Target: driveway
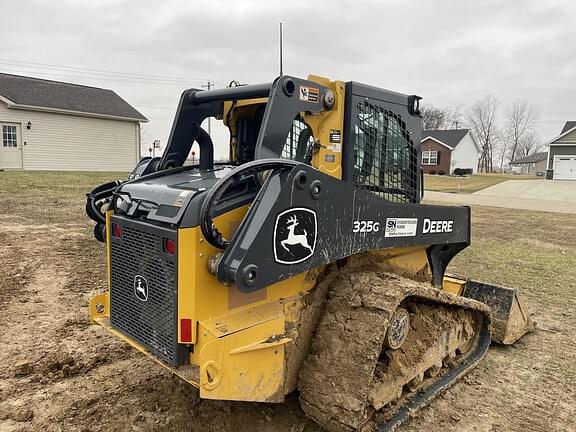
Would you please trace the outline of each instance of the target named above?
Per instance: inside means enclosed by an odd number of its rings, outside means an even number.
[[[429,191],[425,191],[425,201],[498,207],[576,214],[576,182],[568,181],[522,180],[509,180],[490,187],[472,194],[457,194]]]
[[[522,199],[531,199],[557,201],[572,202],[576,202],[576,181],[562,181],[558,180],[554,181],[538,180],[509,180],[476,192],[475,195],[521,198]]]

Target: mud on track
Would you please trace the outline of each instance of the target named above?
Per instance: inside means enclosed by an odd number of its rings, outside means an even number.
[[[319,429],[304,417],[295,395],[280,405],[211,401],[200,401],[195,390],[110,335],[104,329],[88,324],[87,300],[105,287],[104,255],[102,246],[93,241],[90,224],[80,216],[83,195],[79,192],[59,205],[58,216],[48,221],[9,205],[0,208],[0,431],[232,431],[313,432]],[[531,229],[542,217],[534,213],[514,213],[515,219],[503,218],[500,210],[477,209],[475,224],[476,244],[462,257],[455,261],[452,271],[501,283],[525,282],[528,303],[541,328],[512,347],[493,346],[482,364],[403,427],[400,431],[576,431],[576,272],[576,241],[552,237],[548,231]],[[556,280],[548,276],[561,263],[565,273],[555,270]],[[570,226],[571,219],[555,221],[564,226]],[[524,240],[517,230],[530,233]]]

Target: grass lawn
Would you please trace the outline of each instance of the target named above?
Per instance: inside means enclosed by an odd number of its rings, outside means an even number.
[[[515,287],[528,296],[534,309],[540,304],[551,308],[576,307],[574,292],[576,285],[576,227],[573,221],[573,215],[512,209],[473,206],[472,211],[472,241],[470,246],[456,256],[451,265],[450,272],[456,274],[490,282]],[[560,225],[563,229],[553,229]],[[576,364],[573,370],[576,374]]]
[[[2,213],[9,214],[23,222],[27,220],[31,223],[56,223],[73,220],[84,216],[84,207],[78,204],[83,202],[86,194],[100,184],[118,179],[126,179],[128,173],[110,172],[70,172],[48,171],[0,171],[0,202],[3,208]]]
[[[489,187],[508,180],[533,180],[542,179],[542,177],[525,176],[501,174],[482,174],[463,177],[456,176],[436,175],[425,175],[424,180],[425,190],[454,193],[472,193]]]

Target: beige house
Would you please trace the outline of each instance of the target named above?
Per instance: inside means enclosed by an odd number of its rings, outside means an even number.
[[[0,146],[0,169],[130,171],[140,159],[140,123],[149,121],[113,91],[104,89],[48,80],[0,73],[0,128],[2,135]]]

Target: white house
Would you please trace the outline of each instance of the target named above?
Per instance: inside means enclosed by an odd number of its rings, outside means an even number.
[[[450,130],[423,130],[421,143],[420,147],[422,156],[421,165],[425,173],[452,174],[455,169],[463,169],[472,170],[472,173],[476,172],[481,150],[472,131],[468,129],[454,129]]]
[[[0,73],[0,128],[2,132],[2,142],[0,148],[0,169],[49,170],[78,170],[131,171],[140,159],[140,123],[148,121],[145,117],[113,91],[104,89],[29,77]]]

